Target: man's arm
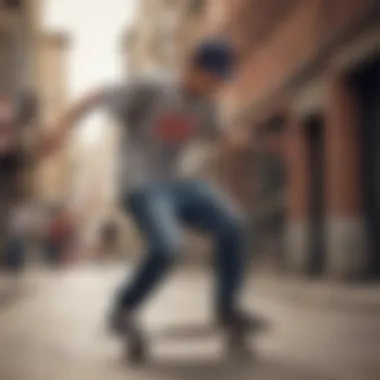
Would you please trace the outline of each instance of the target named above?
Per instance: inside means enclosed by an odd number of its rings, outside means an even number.
[[[247,131],[247,129],[239,128],[241,127],[236,127],[223,133],[221,139],[221,144],[222,148],[229,151],[242,150],[246,149],[252,146],[252,135],[251,131]]]
[[[220,133],[217,143],[217,150],[220,155],[233,154],[250,150],[254,149],[254,140],[252,130],[248,130],[247,128],[237,127],[235,128],[228,129]]]
[[[253,129],[244,124],[237,124],[232,126],[230,122],[226,120],[220,103],[215,104],[211,104],[207,109],[207,121],[204,125],[203,132],[203,136],[210,142],[216,154],[228,154],[246,150],[252,148],[254,137]]]
[[[281,152],[282,146],[282,134],[278,135],[263,137],[254,136],[254,131],[251,129],[242,127],[241,129],[237,127],[227,132],[224,132],[220,141],[220,148],[221,152],[226,153],[230,153],[247,151],[266,152]]]
[[[44,158],[51,154],[61,147],[68,136],[71,130],[80,120],[86,116],[96,107],[100,105],[104,94],[104,90],[96,90],[89,93],[83,97],[77,102],[67,111],[63,115],[58,121],[49,128],[51,131],[46,132],[40,137],[36,148],[38,158]]]

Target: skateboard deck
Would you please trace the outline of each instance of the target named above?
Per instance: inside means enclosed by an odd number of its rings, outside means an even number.
[[[251,356],[252,350],[251,337],[262,331],[267,326],[254,326],[248,328],[232,329],[225,328],[212,324],[198,324],[194,325],[174,326],[165,327],[157,331],[146,332],[141,328],[137,328],[125,332],[122,338],[123,342],[125,357],[128,362],[136,364],[144,363],[148,358],[151,345],[162,340],[182,340],[186,345],[186,341],[193,339],[202,339],[217,336],[221,337],[225,354],[230,358],[236,358],[243,359]]]

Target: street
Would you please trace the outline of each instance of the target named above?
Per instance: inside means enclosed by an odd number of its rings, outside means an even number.
[[[249,287],[246,295],[247,305],[268,321],[268,329],[252,338],[253,358],[247,361],[236,362],[226,356],[216,334],[206,327],[211,318],[211,308],[207,306],[212,294],[212,285],[207,276],[197,271],[188,271],[174,274],[143,311],[143,320],[151,340],[151,358],[145,366],[135,367],[122,361],[122,351],[119,343],[107,334],[104,321],[110,297],[126,271],[119,265],[79,267],[72,269],[33,274],[22,280],[21,291],[13,302],[1,306],[0,325],[0,380],[75,379],[107,380],[120,379],[200,380],[205,379],[263,379],[316,380],[341,379],[374,380],[379,378],[380,366],[378,361],[380,349],[380,317],[375,314],[361,314],[296,307],[258,295],[254,288]]]

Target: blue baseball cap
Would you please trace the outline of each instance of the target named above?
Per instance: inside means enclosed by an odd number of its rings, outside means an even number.
[[[198,66],[223,79],[229,79],[234,71],[235,65],[235,53],[231,45],[227,41],[213,40],[203,42],[197,46],[193,55],[193,63]]]

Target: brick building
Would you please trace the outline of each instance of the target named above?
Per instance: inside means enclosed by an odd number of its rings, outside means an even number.
[[[380,225],[379,151],[380,147],[379,123],[380,89],[380,31],[379,2],[375,0],[284,0],[280,2],[273,0],[236,0],[232,1],[218,1],[218,16],[211,17],[216,11],[215,2],[208,2],[210,12],[209,33],[224,34],[233,40],[240,54],[241,61],[237,78],[225,91],[222,99],[231,128],[243,126],[252,129],[252,147],[272,141],[272,150],[243,152],[238,157],[225,157],[223,179],[241,202],[251,209],[262,241],[267,235],[269,241],[278,243],[271,251],[277,253],[283,269],[300,274],[312,274],[345,280],[380,277],[380,244],[377,231]]]

